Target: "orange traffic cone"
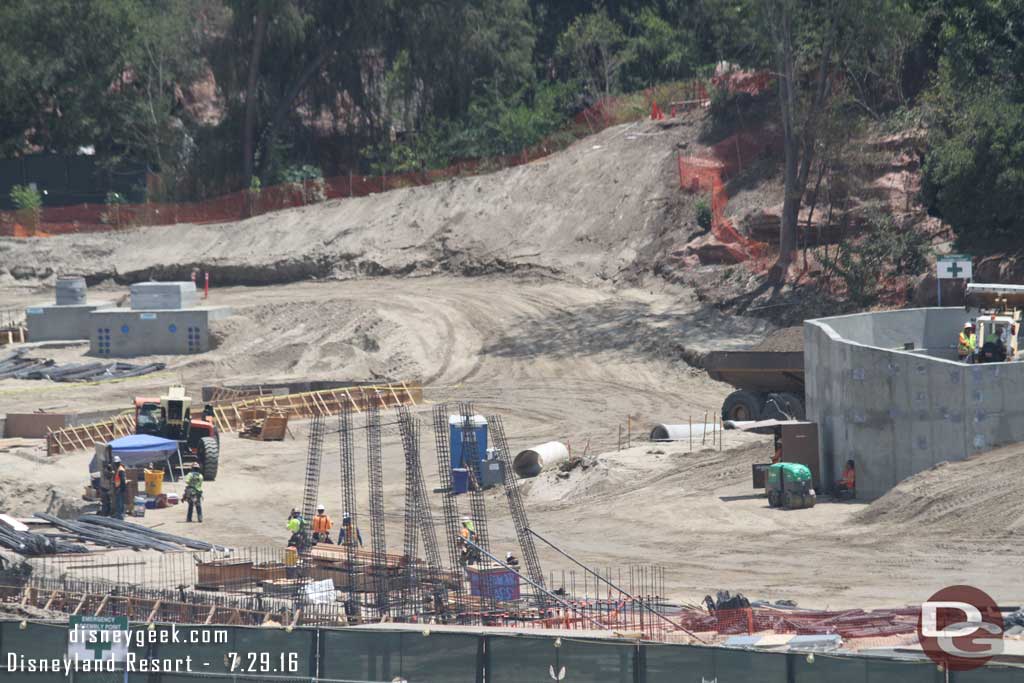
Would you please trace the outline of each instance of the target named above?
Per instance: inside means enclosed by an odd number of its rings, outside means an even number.
[[[651,120],[659,120],[664,119],[664,114],[660,109],[656,101],[653,101],[652,105],[651,116]]]

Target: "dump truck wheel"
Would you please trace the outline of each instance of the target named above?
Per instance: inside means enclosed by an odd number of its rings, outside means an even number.
[[[756,393],[744,390],[737,390],[730,394],[725,400],[722,407],[722,419],[736,421],[755,421],[761,418],[761,397]]]
[[[218,472],[219,464],[219,446],[215,438],[209,437],[204,437],[200,439],[198,449],[198,456],[202,466],[203,477],[205,481],[211,481],[215,480]]]
[[[808,494],[804,496],[804,508],[813,508],[816,504],[816,494]]]

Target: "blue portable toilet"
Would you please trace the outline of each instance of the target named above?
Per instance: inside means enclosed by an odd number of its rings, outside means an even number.
[[[475,415],[469,418],[468,422],[475,438],[475,452],[463,454],[463,433],[467,427],[466,422],[461,415],[449,415],[451,465],[452,469],[473,467],[478,482],[481,481],[481,473],[480,462],[486,459],[488,440],[488,427],[486,419],[480,415]]]
[[[469,488],[469,483],[468,470],[465,468],[452,468],[452,492],[457,495],[468,492]]]

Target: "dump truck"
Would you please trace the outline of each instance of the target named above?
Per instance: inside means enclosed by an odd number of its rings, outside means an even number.
[[[765,419],[805,419],[804,387],[804,369],[802,328],[788,328],[768,338],[752,350],[711,352],[704,357],[704,369],[712,379],[730,384],[736,389],[723,402],[721,413],[723,421],[755,421]]]
[[[1020,330],[1021,308],[1024,304],[1024,286],[1013,285],[970,283],[966,287],[965,306],[966,311],[978,310],[978,314],[974,322],[977,342],[973,359],[974,363],[1008,362],[1018,360],[1018,334]]]

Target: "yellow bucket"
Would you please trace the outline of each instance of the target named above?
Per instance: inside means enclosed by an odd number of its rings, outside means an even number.
[[[298,554],[295,548],[291,547],[287,547],[285,551],[284,564],[287,566],[296,566],[298,562]]]
[[[144,473],[145,483],[145,491],[148,496],[155,497],[161,495],[164,472],[163,470],[155,470],[145,469]]]

